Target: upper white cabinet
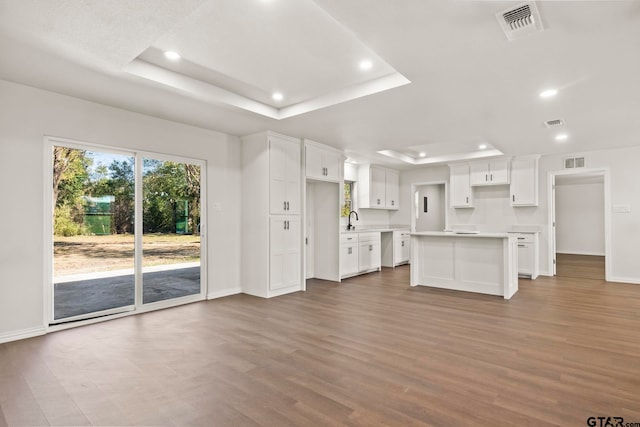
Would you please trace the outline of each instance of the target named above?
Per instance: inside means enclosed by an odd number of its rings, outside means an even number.
[[[450,171],[450,204],[452,208],[469,208],[473,207],[473,200],[470,183],[470,169],[469,165],[465,163],[453,164],[449,165]]]
[[[341,151],[331,147],[308,140],[304,140],[305,154],[305,173],[307,178],[334,182],[338,182],[342,180],[342,174],[343,156]]]
[[[399,172],[393,170],[371,165],[360,165],[358,172],[358,206],[361,208],[368,208],[397,210],[399,207]]]
[[[538,206],[539,201],[538,192],[538,162],[539,156],[528,156],[513,159],[511,165],[511,173],[510,196],[511,205],[515,207],[522,206]]]
[[[470,163],[471,177],[471,186],[509,184],[509,160],[505,159],[497,159],[495,160]]]
[[[263,132],[242,138],[242,218],[242,242],[241,246],[242,264],[251,267],[242,269],[241,276],[243,292],[249,294],[267,298],[304,289],[302,269],[302,222],[300,216],[301,184],[302,179],[301,140],[272,132]]]
[[[273,214],[298,214],[300,210],[300,143],[273,136],[269,138],[269,162],[270,168],[269,172],[270,186],[270,212]]]

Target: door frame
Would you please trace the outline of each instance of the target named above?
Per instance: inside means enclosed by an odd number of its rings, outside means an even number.
[[[207,193],[206,178],[207,164],[205,160],[167,154],[117,147],[60,137],[44,135],[44,155],[43,176],[44,221],[43,284],[44,288],[43,323],[46,332],[66,329],[104,321],[126,316],[162,309],[199,301],[206,300],[208,283],[207,276],[207,208],[206,199]],[[88,318],[82,315],[65,318],[65,322],[53,324],[54,308],[53,275],[53,214],[52,209],[53,186],[51,168],[53,161],[53,146],[61,146],[83,150],[93,150],[107,153],[125,155],[134,157],[135,166],[134,173],[134,231],[134,260],[135,292],[134,305],[90,313],[94,316]],[[144,304],[142,300],[142,229],[143,225],[142,170],[142,158],[147,158],[193,164],[200,166],[200,210],[200,293],[167,300]]]
[[[448,183],[444,180],[440,181],[435,181],[419,182],[411,183],[410,187],[410,191],[409,200],[411,221],[410,225],[411,229],[410,228],[411,232],[415,232],[417,216],[416,218],[416,210],[419,209],[419,201],[415,201],[416,189],[417,187],[427,185],[444,185],[444,200],[445,230],[449,230],[449,204]]]
[[[611,281],[611,267],[612,263],[611,240],[611,212],[610,167],[598,167],[596,168],[584,168],[569,170],[549,171],[547,180],[548,186],[547,190],[548,200],[548,261],[549,271],[552,277],[556,275],[556,205],[555,182],[557,176],[592,174],[598,174],[603,176],[604,181],[603,185],[604,191],[604,230],[605,252],[605,281]]]

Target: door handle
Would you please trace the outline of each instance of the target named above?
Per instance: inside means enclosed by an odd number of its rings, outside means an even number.
[[[372,251],[373,250],[373,246],[371,245],[369,245],[369,251]]]
[[[488,176],[489,175],[485,174],[485,181],[488,181]]]
[[[515,195],[512,195],[512,201],[515,202]]]
[[[286,210],[289,211],[290,209],[290,203],[288,200],[286,203]]]
[[[518,247],[526,247],[526,245],[522,244],[518,244]]]
[[[287,210],[285,209],[287,208],[286,201],[283,201],[283,210]]]

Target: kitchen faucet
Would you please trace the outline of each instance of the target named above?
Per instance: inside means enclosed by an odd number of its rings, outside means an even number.
[[[353,211],[351,211],[348,216],[348,221],[347,230],[355,229],[355,226],[351,224],[351,214],[355,214],[356,220],[357,221],[359,220],[357,212]]]

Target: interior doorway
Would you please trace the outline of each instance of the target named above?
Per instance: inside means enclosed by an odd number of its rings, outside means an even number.
[[[447,216],[447,195],[445,182],[427,182],[425,183],[412,183],[411,188],[413,201],[412,205],[413,209],[411,220],[411,227],[412,231],[420,232],[425,231],[442,231],[446,229],[448,225]]]
[[[550,259],[554,275],[580,279],[608,280],[609,220],[609,213],[607,209],[609,196],[608,187],[608,171],[604,169],[590,169],[588,170],[555,172],[550,175],[551,220]]]

